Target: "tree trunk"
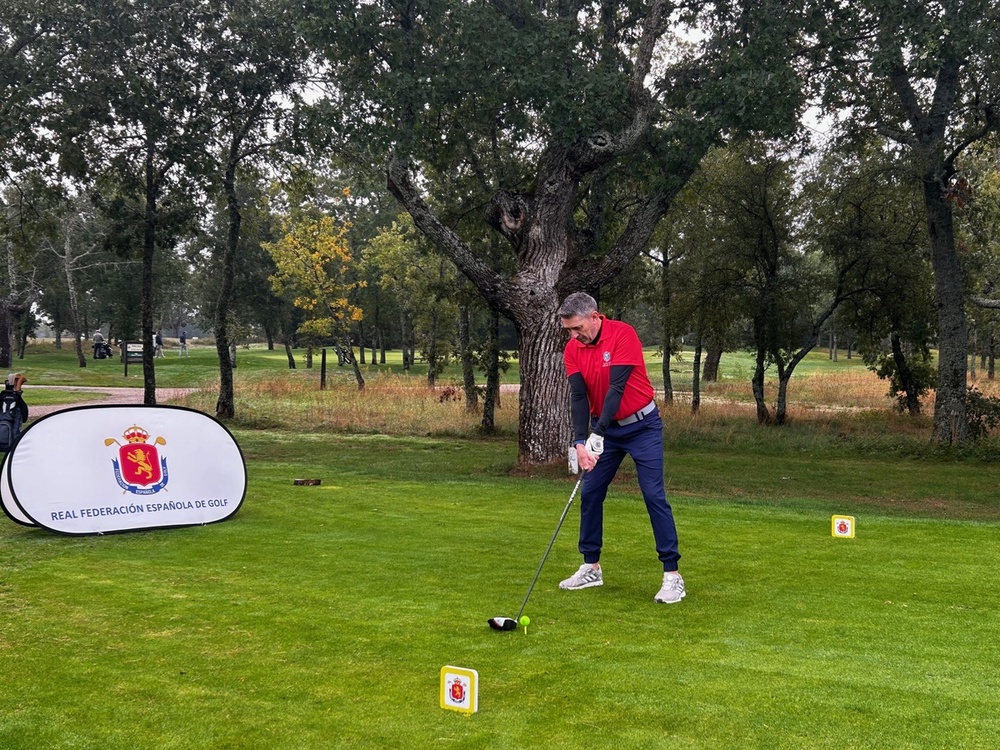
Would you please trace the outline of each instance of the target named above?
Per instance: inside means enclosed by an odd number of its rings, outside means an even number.
[[[79,367],[87,368],[87,357],[82,349],[86,331],[81,324],[78,295],[76,287],[71,242],[68,233],[64,242],[63,269],[66,280],[70,315],[73,326],[74,342]]]
[[[234,357],[230,352],[228,321],[235,282],[236,264],[242,217],[235,184],[238,160],[234,157],[231,149],[223,184],[227,204],[228,220],[227,240],[223,253],[221,268],[222,277],[220,282],[215,321],[215,338],[220,377],[219,392],[216,407],[216,418],[221,419],[232,419],[235,415],[234,388]]]
[[[296,364],[293,351],[290,343],[286,340],[284,343],[284,347],[288,363],[288,368],[292,370],[296,369]]]
[[[755,399],[757,420],[759,424],[769,424],[771,421],[771,416],[766,403],[765,386],[765,372],[766,350],[759,345],[756,353],[755,368],[752,378],[752,391]]]
[[[0,369],[12,367],[12,347],[11,340],[12,334],[11,309],[10,305],[4,302],[0,302]]]
[[[791,370],[784,372],[779,367],[778,390],[774,421],[776,425],[781,426],[786,423],[787,415],[787,390],[791,375]]]
[[[661,268],[662,301],[663,309],[661,320],[662,332],[662,348],[663,352],[662,365],[662,372],[664,395],[664,402],[672,405],[674,396],[670,369],[673,352],[672,347],[674,331],[671,306],[670,277],[669,273],[670,263],[669,253],[665,251]]]
[[[463,380],[463,388],[465,395],[465,403],[467,411],[476,411],[478,407],[478,392],[475,379],[475,371],[471,348],[471,316],[469,306],[464,304],[459,306],[458,333],[458,340]]]
[[[156,405],[156,388],[152,340],[154,335],[153,322],[153,266],[156,243],[157,221],[157,191],[153,163],[153,153],[152,144],[147,144],[145,171],[146,186],[141,284],[141,334],[143,346],[143,384],[144,388],[143,403],[147,405]]]
[[[987,376],[989,380],[993,380],[995,377],[995,337],[991,326],[988,344],[987,355]]]
[[[31,314],[30,308],[21,314],[21,320],[18,327],[19,331],[17,346],[17,353],[18,359],[24,360],[28,340],[32,313]]]
[[[409,324],[409,313],[401,307],[400,316],[401,345],[402,353],[402,364],[404,372],[408,371],[413,363],[411,358],[410,337],[411,328]]]
[[[965,319],[963,278],[955,246],[952,210],[937,179],[925,177],[923,184],[935,285],[935,300],[938,316],[938,379],[935,400],[933,436],[936,441],[948,444],[962,442],[970,438],[966,414],[966,356],[968,349],[968,339]]]
[[[439,311],[439,306],[435,303],[432,307],[431,319],[429,330],[427,334],[427,342],[426,353],[428,362],[427,383],[429,389],[434,389],[439,368],[438,341]]]
[[[722,346],[718,343],[714,341],[709,341],[702,370],[702,380],[706,382],[717,382],[719,377],[719,369],[723,352]]]
[[[899,386],[905,395],[904,401],[909,416],[918,416],[921,411],[918,389],[914,381],[914,377],[904,352],[899,334],[895,330],[890,333],[891,350],[899,381]]]
[[[977,371],[976,362],[978,345],[977,344],[977,333],[975,327],[973,327],[970,333],[970,343],[969,362],[968,373],[969,379],[974,382],[977,378]]]
[[[521,386],[519,402],[518,464],[541,464],[564,458],[571,435],[569,419],[569,390],[567,377],[553,377],[553,373],[562,372],[562,334],[555,323],[557,305],[550,301],[550,314],[542,316],[529,327],[526,320],[519,325]],[[539,424],[549,426],[546,430],[536,429]]]
[[[695,346],[692,377],[692,393],[691,412],[696,415],[700,409],[700,376],[702,353],[702,338],[700,334],[697,337]]]
[[[365,386],[365,382],[352,346],[350,341],[346,341],[342,346],[344,356],[351,365],[356,380],[357,386],[359,391],[364,390]]]
[[[491,307],[486,346],[486,366],[484,400],[481,427],[484,432],[488,434],[495,432],[495,410],[499,404],[500,391],[499,344],[500,313]]]
[[[84,351],[83,344],[84,337],[82,332],[75,332],[74,337],[74,346],[78,361],[79,367],[83,368],[87,367],[87,356]]]

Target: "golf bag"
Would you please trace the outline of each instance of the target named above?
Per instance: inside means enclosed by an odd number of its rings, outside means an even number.
[[[101,342],[94,345],[94,359],[100,359],[111,358],[113,355],[113,351],[110,345],[106,342]]]
[[[0,394],[0,452],[9,452],[23,429],[24,422],[28,419],[28,407],[21,395],[21,387],[25,381],[24,377],[18,373],[9,375]]]

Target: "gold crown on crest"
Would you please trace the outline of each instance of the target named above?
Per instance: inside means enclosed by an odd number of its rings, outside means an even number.
[[[123,433],[123,436],[128,443],[144,443],[148,440],[149,434],[146,430],[134,424]]]

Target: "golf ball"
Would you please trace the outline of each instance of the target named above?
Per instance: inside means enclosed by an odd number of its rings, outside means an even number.
[[[519,620],[519,624],[523,626],[526,626],[530,624],[530,618],[526,615],[522,615]]]

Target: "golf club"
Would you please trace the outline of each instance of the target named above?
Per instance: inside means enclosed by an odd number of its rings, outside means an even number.
[[[586,473],[582,470],[580,476],[575,485],[557,525],[554,533],[542,558],[516,617],[512,618],[506,617],[495,617],[488,620],[489,625],[493,630],[508,631],[516,630],[518,623],[546,560],[552,548],[566,516]]]

